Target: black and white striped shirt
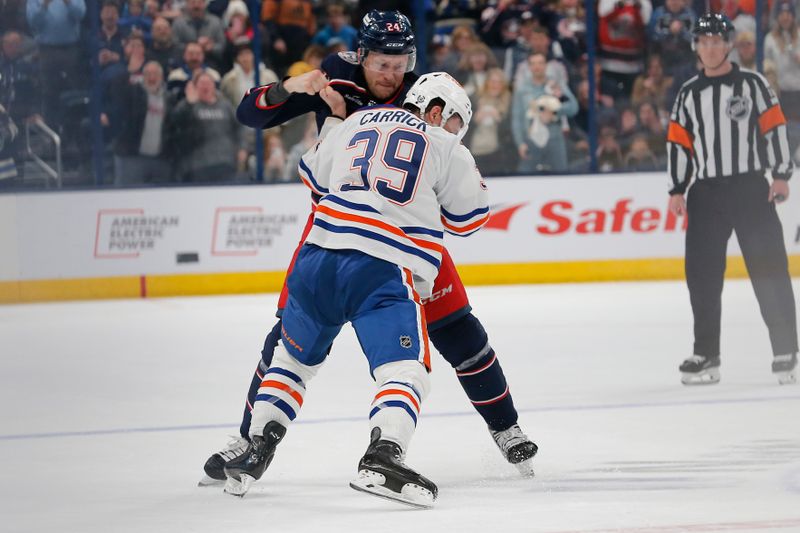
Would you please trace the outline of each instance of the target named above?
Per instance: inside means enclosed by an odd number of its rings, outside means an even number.
[[[689,80],[682,86],[673,108],[667,138],[668,166],[671,179],[670,194],[684,193],[692,178],[707,179],[753,173],[771,169],[774,178],[789,179],[793,169],[787,135],[786,121],[776,96],[766,79],[759,73],[741,68],[734,62],[731,71],[723,76],[708,77],[702,72]]]

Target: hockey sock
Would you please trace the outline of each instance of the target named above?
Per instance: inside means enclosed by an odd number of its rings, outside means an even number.
[[[270,421],[277,421],[286,428],[296,417],[303,403],[307,383],[316,373],[320,365],[308,366],[301,363],[288,354],[281,343],[276,347],[272,365],[265,373],[254,401],[249,436],[260,435],[265,425]]]
[[[484,419],[489,427],[495,431],[501,431],[507,429],[517,422],[517,413],[502,369],[493,349],[489,348],[489,352],[482,356],[472,365],[470,361],[456,368],[456,374],[461,385],[476,410]]]
[[[261,359],[253,375],[247,396],[240,427],[240,435],[245,438],[249,439],[249,431],[251,420],[251,413],[257,393],[264,376],[272,362],[274,351],[280,338],[281,326],[281,321],[279,320],[266,337],[261,354]]]
[[[424,366],[417,361],[408,361],[399,361],[382,365],[373,371],[379,388],[370,407],[370,433],[376,427],[381,429],[381,438],[397,443],[405,453],[415,430],[422,402],[429,388],[429,378]]]
[[[460,383],[471,403],[492,430],[499,431],[507,429],[517,422],[518,416],[501,365],[489,343],[487,334],[475,315],[469,314],[449,324],[430,332],[430,338],[436,348],[455,370]]]

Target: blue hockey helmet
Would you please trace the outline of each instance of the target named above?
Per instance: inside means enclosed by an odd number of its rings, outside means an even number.
[[[415,37],[410,23],[407,17],[398,11],[385,11],[371,10],[363,19],[359,30],[358,51],[359,62],[363,63],[370,51],[390,55],[408,55],[408,64],[405,72],[411,72],[415,68],[416,58]]]

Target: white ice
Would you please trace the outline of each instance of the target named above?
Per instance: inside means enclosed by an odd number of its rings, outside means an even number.
[[[275,295],[187,298],[0,306],[0,531],[5,532],[349,532],[557,532],[800,531],[800,385],[780,387],[771,373],[769,341],[750,285],[744,280],[727,282],[723,299],[723,379],[717,386],[688,388],[680,385],[677,365],[691,353],[691,311],[683,282],[513,286],[469,289],[475,314],[483,321],[508,377],[522,427],[540,446],[534,479],[523,479],[503,460],[478,415],[473,412],[448,365],[434,354],[433,391],[426,404],[406,462],[439,484],[440,497],[434,510],[415,510],[353,491],[348,485],[368,441],[367,413],[374,389],[352,330],[342,332],[326,365],[310,385],[303,410],[281,444],[272,466],[244,499],[227,496],[218,488],[197,488],[205,459],[236,433],[244,396],[267,329],[272,326]]]

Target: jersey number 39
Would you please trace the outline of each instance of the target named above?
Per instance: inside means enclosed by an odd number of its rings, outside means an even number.
[[[413,199],[424,161],[427,148],[427,139],[420,132],[404,129],[395,129],[382,141],[380,132],[376,129],[367,129],[356,132],[348,144],[348,150],[360,150],[359,154],[353,157],[350,170],[360,170],[361,183],[343,184],[340,190],[344,191],[372,189],[392,202],[401,205],[409,204]],[[376,154],[380,151],[380,163],[374,161]]]

